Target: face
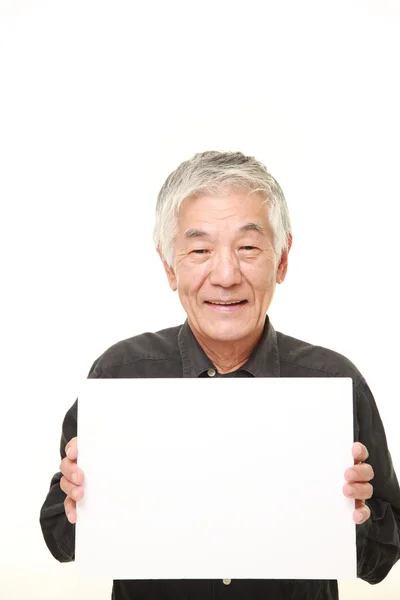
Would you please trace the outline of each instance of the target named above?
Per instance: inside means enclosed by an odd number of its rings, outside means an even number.
[[[287,268],[287,252],[278,260],[274,250],[273,235],[268,220],[268,207],[259,194],[231,193],[217,197],[207,196],[185,200],[181,206],[178,218],[178,231],[175,241],[175,265],[170,267],[163,261],[171,288],[177,290],[193,333],[204,340],[233,342],[250,338],[263,329],[266,313],[270,305],[276,285],[284,280]]]

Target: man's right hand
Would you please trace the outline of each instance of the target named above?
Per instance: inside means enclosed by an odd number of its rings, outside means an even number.
[[[62,460],[60,467],[60,470],[63,476],[60,481],[60,488],[67,496],[64,502],[65,512],[70,523],[76,523],[77,516],[76,511],[76,502],[82,499],[84,493],[83,486],[83,481],[84,477],[81,469],[77,465],[78,448],[77,447],[77,436],[69,441],[65,449],[67,457]]]

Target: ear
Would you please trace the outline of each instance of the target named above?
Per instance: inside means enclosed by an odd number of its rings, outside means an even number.
[[[168,264],[162,254],[159,248],[157,248],[157,251],[163,264],[164,268],[166,272],[169,284],[173,292],[177,290],[177,281],[174,269],[170,266]]]
[[[277,269],[276,280],[278,284],[282,283],[285,279],[287,273],[288,265],[288,257],[292,244],[293,239],[291,234],[289,234],[287,247],[282,253],[279,264]]]

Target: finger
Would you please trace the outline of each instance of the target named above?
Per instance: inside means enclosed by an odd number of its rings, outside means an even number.
[[[82,486],[76,486],[72,484],[69,480],[64,477],[62,477],[60,481],[60,487],[63,492],[69,497],[75,501],[78,501],[82,499],[84,491]]]
[[[66,515],[69,522],[73,524],[76,523],[77,518],[76,507],[76,502],[71,499],[68,496],[64,502],[64,506]]]
[[[76,460],[78,455],[77,438],[78,437],[73,437],[68,443],[65,448],[66,456],[71,460]]]
[[[348,484],[346,483],[343,488],[343,492],[346,497],[351,498],[362,500],[369,499],[373,496],[373,486],[368,483],[358,483]]]
[[[369,456],[368,450],[367,449],[364,445],[359,442],[353,443],[352,452],[354,460],[358,462],[365,461]]]
[[[374,472],[372,466],[366,463],[361,463],[349,468],[345,471],[345,479],[348,483],[357,482],[366,482],[371,481],[374,477]]]
[[[354,520],[357,524],[361,524],[365,522],[370,518],[371,514],[371,512],[368,506],[362,501],[357,499],[356,504],[356,509],[353,514],[353,518]]]
[[[60,470],[63,475],[71,482],[76,485],[82,485],[84,479],[84,475],[82,470],[77,466],[76,462],[71,460],[65,457],[61,462],[60,466]]]

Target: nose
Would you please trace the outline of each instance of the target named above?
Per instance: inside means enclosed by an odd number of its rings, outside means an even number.
[[[213,285],[225,287],[230,287],[241,283],[242,274],[241,273],[239,260],[235,253],[225,249],[224,251],[216,252],[213,259],[209,276],[210,283]]]

